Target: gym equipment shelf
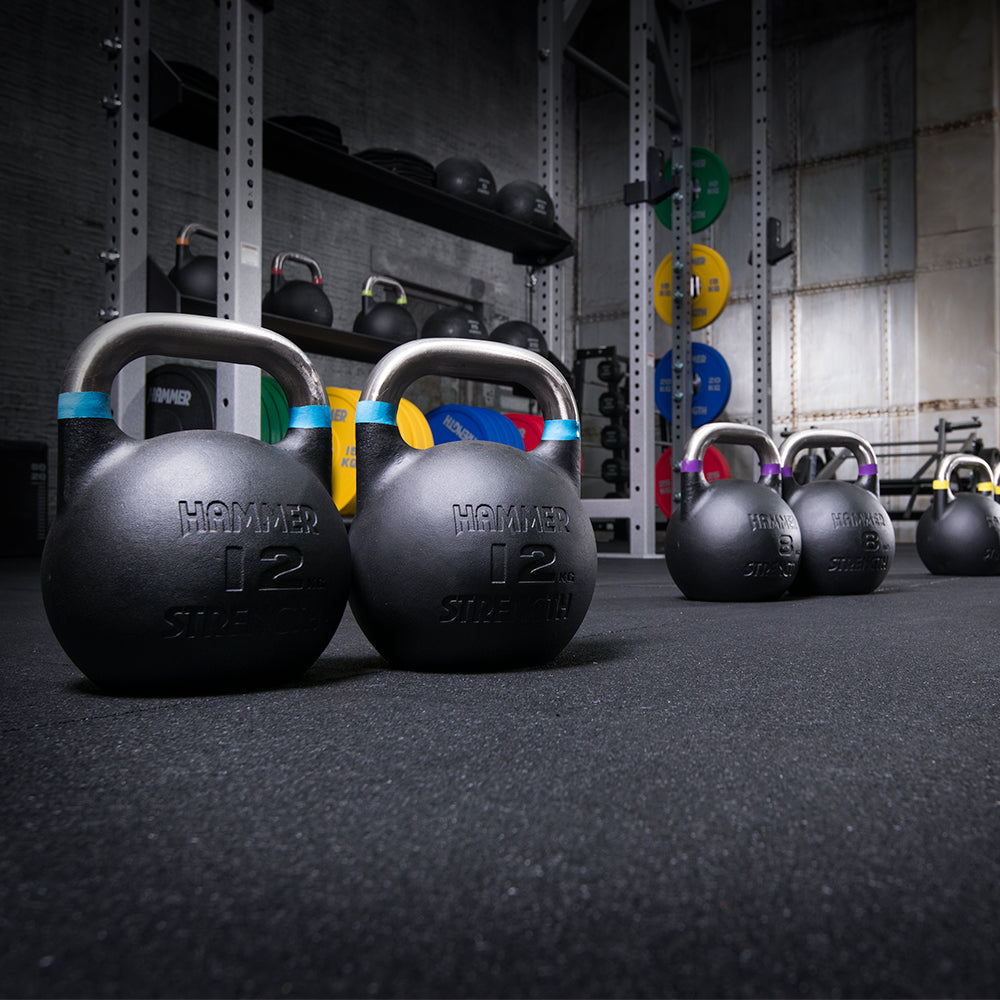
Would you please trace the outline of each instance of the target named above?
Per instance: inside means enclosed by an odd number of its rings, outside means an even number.
[[[264,120],[262,130],[264,168],[454,235],[512,253],[514,264],[535,267],[545,267],[574,255],[574,239],[557,225],[548,232],[388,170],[298,132],[280,123]],[[210,148],[217,147],[217,99],[190,83],[154,52],[150,50],[150,125]]]

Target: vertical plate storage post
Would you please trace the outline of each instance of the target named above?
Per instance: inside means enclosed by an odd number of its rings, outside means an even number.
[[[768,258],[767,232],[770,161],[768,115],[769,32],[768,16],[769,0],[753,0],[751,54],[752,114],[751,131],[752,153],[752,209],[753,353],[754,386],[753,399],[753,419],[756,426],[770,435],[772,431],[770,277]]]
[[[539,182],[548,192],[553,202],[556,220],[560,218],[561,201],[562,79],[564,45],[562,3],[555,0],[539,0],[537,12],[537,30],[538,38],[537,121]],[[563,277],[561,267],[554,265],[542,268],[537,277],[537,288],[539,295],[539,327],[552,353],[565,362],[565,346],[563,342]]]
[[[261,317],[262,172],[262,95],[263,11],[250,0],[220,0],[219,43],[218,229],[218,281],[217,316],[259,326]],[[221,363],[217,366],[217,428],[260,437],[260,369],[250,366]]]
[[[102,41],[109,60],[108,88],[101,98],[106,111],[110,158],[108,243],[99,255],[106,269],[105,302],[98,315],[103,320],[146,311],[147,206],[148,196],[148,56],[149,18],[146,0],[121,0],[115,7],[118,33]],[[128,365],[115,377],[110,404],[117,423],[128,435],[142,439],[144,432],[145,359],[139,358]]]

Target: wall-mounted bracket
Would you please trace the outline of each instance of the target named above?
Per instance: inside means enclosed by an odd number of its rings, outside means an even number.
[[[676,173],[668,180],[664,180],[665,153],[657,147],[650,146],[647,150],[646,179],[632,182],[624,185],[624,201],[626,205],[646,203],[656,205],[679,190],[681,181]]]
[[[768,265],[774,265],[792,254],[794,250],[794,240],[790,240],[785,246],[781,244],[781,221],[774,217],[768,217],[766,225],[766,257]],[[752,250],[748,255],[748,264],[752,264]]]

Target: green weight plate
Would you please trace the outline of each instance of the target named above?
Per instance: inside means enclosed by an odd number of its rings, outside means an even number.
[[[727,202],[729,190],[729,174],[721,159],[712,151],[702,147],[692,146],[690,150],[693,190],[693,197],[691,213],[691,232],[698,232],[708,227],[719,217]],[[655,213],[660,222],[668,229],[672,228],[673,198],[666,198],[655,206]],[[672,162],[667,159],[664,171],[664,179],[669,180],[672,173]]]

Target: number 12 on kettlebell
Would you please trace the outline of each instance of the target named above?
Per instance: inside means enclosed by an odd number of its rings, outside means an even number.
[[[596,542],[580,497],[580,442],[578,413],[572,391],[554,366],[534,352],[493,342],[431,337],[403,345],[384,357],[372,371],[357,407],[357,513],[350,529],[355,572],[350,600],[355,617],[372,644],[391,664],[449,670],[520,666],[550,661],[573,637],[588,610],[596,580]],[[426,374],[484,378],[521,385],[535,396],[546,419],[541,443],[530,453],[491,441],[460,440],[417,451],[401,440],[395,410],[407,385]]]

